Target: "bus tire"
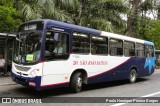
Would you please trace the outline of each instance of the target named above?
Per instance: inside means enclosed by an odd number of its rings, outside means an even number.
[[[72,92],[77,93],[81,91],[83,82],[82,75],[82,73],[78,72],[74,74],[71,80],[70,85]]]
[[[135,83],[137,78],[137,71],[135,69],[131,69],[129,76],[129,79],[130,83]]]

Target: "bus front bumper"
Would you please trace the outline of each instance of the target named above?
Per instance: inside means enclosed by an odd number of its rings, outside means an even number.
[[[36,89],[36,90],[40,90],[41,77],[39,76],[37,76],[33,78],[20,76],[15,74],[13,72],[11,73],[12,79],[13,81],[24,86],[30,87]]]

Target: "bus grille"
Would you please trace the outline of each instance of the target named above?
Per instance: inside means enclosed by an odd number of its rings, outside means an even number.
[[[24,67],[15,65],[15,68],[18,70],[23,71],[27,71],[31,69],[31,67]]]

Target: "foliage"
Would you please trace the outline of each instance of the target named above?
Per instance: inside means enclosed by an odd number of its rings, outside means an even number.
[[[114,31],[115,33],[116,31],[117,33],[116,28],[120,28],[118,27],[122,28],[123,27],[124,29],[126,22],[122,19],[121,15],[124,14],[126,14],[128,9],[128,7],[120,0],[101,0],[97,3],[95,3],[95,8],[94,8],[91,10],[93,14],[94,18],[95,16],[99,16],[100,19],[101,17],[101,23],[102,23],[101,25],[103,26],[103,22],[104,23],[104,27],[103,27],[100,28],[102,30],[113,32]],[[99,22],[97,21],[98,23],[96,24],[99,24]],[[104,21],[105,19],[106,21],[106,22]],[[99,27],[97,27],[98,29],[99,29]],[[106,30],[109,29],[111,30]],[[110,28],[109,26],[110,24]],[[108,29],[107,27],[108,25]]]
[[[121,1],[123,0],[14,0],[14,6],[21,14],[23,22],[24,21],[35,19],[46,18],[62,21],[70,21],[76,24],[101,30],[109,31],[111,32],[115,31],[119,32],[119,28],[117,27],[125,28],[125,21],[122,19],[121,14],[126,14],[128,9],[128,7]]]
[[[128,10],[128,6],[123,3],[122,0],[75,0],[76,6],[74,9],[67,11],[70,13],[75,24],[79,24],[80,25],[97,29],[112,32],[119,32],[119,27],[121,28],[125,28],[125,22],[121,16],[122,14],[126,14]]]
[[[21,21],[18,19],[19,15],[17,11],[13,8],[13,6],[12,2],[9,2],[9,0],[2,0],[0,3],[0,32],[13,32],[17,31],[17,28]]]
[[[60,9],[59,4],[63,4],[63,6],[66,1],[64,0],[14,0],[14,6],[21,14],[23,22],[24,21],[32,20],[37,19],[45,18],[59,20],[64,21],[66,19],[70,19],[70,18],[67,14],[67,13]],[[66,3],[65,5],[67,5]]]
[[[160,36],[160,20],[154,20],[150,21],[147,25],[145,29],[144,27],[145,32],[145,36],[146,40],[149,40],[155,43],[155,45],[156,49],[160,49],[160,40],[159,42]]]
[[[128,2],[132,0],[0,0],[0,32],[15,32],[18,25],[22,22],[35,19],[47,18],[62,21],[70,21],[76,24],[76,25],[80,25],[92,28],[111,32],[116,33],[124,34],[127,30],[126,25],[128,28],[128,22],[125,22],[128,20],[124,20],[124,16],[126,16],[134,20],[133,24],[131,21],[130,25],[133,26],[131,31],[133,31],[132,33],[133,37],[135,37],[154,41],[152,37],[149,37],[148,33],[150,34],[152,30],[150,32],[150,25],[154,28],[158,28],[158,24],[156,24],[156,21],[154,25],[153,25],[154,21],[151,19],[147,17],[147,13],[149,12],[153,14],[153,11],[156,10],[158,11],[157,7],[159,6],[159,0],[145,0],[141,1],[139,6],[134,6],[136,7],[132,15],[129,13],[132,11],[132,7],[134,2]]]
[[[159,27],[159,22],[158,20],[154,20],[155,18],[155,14],[156,16],[155,12],[152,12],[156,10],[157,10],[157,6],[155,6],[155,2],[156,3],[157,3],[156,5],[158,5],[158,3],[156,0],[146,0],[142,2],[141,2],[139,14],[136,18],[136,22],[134,24],[134,31],[133,33],[134,37],[147,40],[152,41],[154,42],[157,48],[159,48],[159,41],[157,40],[158,38],[158,32],[159,34],[158,30],[160,30]],[[153,18],[148,17],[148,13],[152,14],[152,16]]]

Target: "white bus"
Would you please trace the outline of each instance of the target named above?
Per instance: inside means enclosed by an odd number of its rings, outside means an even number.
[[[160,50],[155,50],[155,68],[158,69],[160,68]]]
[[[12,65],[12,74],[13,80],[22,85],[34,88],[37,90],[42,90],[51,88],[62,87],[69,87],[75,92],[80,92],[82,88],[83,84],[88,84],[109,81],[127,79],[132,83],[136,81],[137,78],[146,76],[150,76],[154,71],[154,65],[155,61],[154,54],[154,44],[151,42],[134,38],[97,30],[75,25],[46,19],[42,19],[40,20],[35,20],[27,22],[23,24],[19,28],[19,33],[16,38],[15,46],[14,57]]]

